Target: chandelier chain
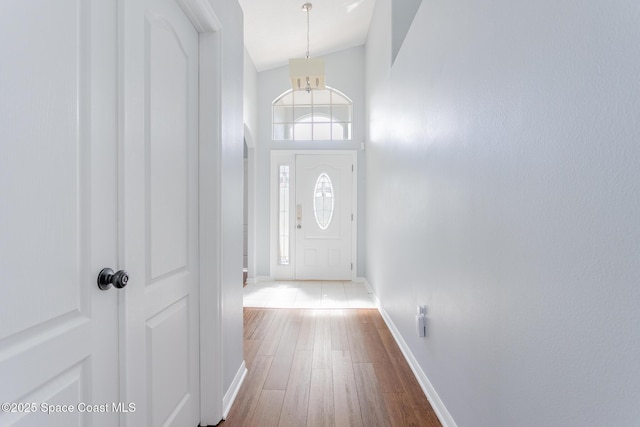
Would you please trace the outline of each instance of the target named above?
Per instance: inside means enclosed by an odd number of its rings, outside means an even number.
[[[305,10],[306,10],[307,18],[307,43],[306,58],[309,59],[310,57],[310,22],[309,17],[310,11],[310,7],[306,7]]]

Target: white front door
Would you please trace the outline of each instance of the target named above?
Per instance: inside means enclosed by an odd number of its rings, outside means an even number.
[[[96,284],[97,273],[104,267],[117,268],[117,88],[117,66],[116,1],[2,1],[0,5],[0,176],[0,402],[4,402],[0,416],[1,426],[118,426],[118,414],[111,405],[120,401],[118,389],[118,297],[127,289],[102,291]]]
[[[200,422],[199,335],[198,121],[198,33],[175,0],[146,0],[143,5],[125,3],[124,66],[124,108],[125,132],[124,199],[122,222],[125,264],[131,276],[130,288],[123,296],[123,310],[125,370],[122,379],[127,400],[135,402],[143,409],[126,418],[128,426],[195,426]]]
[[[353,166],[353,156],[334,154],[330,155],[296,155],[295,166],[295,203],[294,207],[295,225],[295,278],[299,280],[352,280],[352,242],[353,208],[352,202]]]

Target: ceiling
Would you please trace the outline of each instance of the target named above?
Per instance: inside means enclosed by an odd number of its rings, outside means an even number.
[[[287,64],[289,58],[304,58],[306,50],[306,13],[301,9],[306,0],[238,0],[244,12],[244,31],[245,45],[258,71],[264,70]],[[313,6],[310,12],[310,56],[314,57],[360,45],[365,43],[372,15],[375,0],[310,0]]]

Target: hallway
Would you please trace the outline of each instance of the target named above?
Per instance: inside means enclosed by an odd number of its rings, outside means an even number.
[[[373,309],[325,310],[244,308],[244,352],[249,372],[223,426],[328,426],[416,426],[435,427],[441,425],[378,311]]]
[[[244,307],[281,308],[332,308],[336,309],[357,308],[376,308],[372,294],[363,283],[348,281],[270,281],[247,285],[244,289]]]

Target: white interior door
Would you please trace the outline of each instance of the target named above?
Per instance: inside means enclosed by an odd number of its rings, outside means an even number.
[[[352,244],[353,210],[352,200],[353,186],[353,161],[351,155],[317,155],[297,155],[295,166],[295,240],[295,278],[301,280],[352,280]]]
[[[118,402],[118,294],[118,290],[100,291],[95,280],[102,267],[117,267],[116,100],[116,1],[0,1],[0,174],[0,263],[2,296],[0,302],[0,402],[8,402],[0,412],[0,426],[113,426],[118,424],[118,415],[110,404]],[[91,413],[85,409],[107,404],[109,412]]]
[[[126,4],[125,15],[125,119],[125,149],[123,231],[125,262],[131,276],[130,288],[123,299],[124,351],[126,362],[122,378],[127,398],[145,409],[127,418],[128,426],[194,426],[199,424],[199,327],[198,190],[198,33],[175,0],[145,0],[143,9],[134,4]]]

